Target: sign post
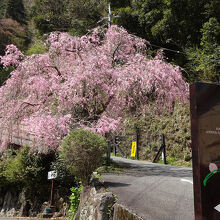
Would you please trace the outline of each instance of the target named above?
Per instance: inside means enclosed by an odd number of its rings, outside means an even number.
[[[132,157],[134,158],[136,156],[137,142],[135,141],[132,142],[131,156]]]
[[[220,148],[220,84],[202,83],[197,82],[190,86],[190,99],[191,121],[192,150],[193,168],[194,194],[195,220],[215,220],[220,219]]]
[[[57,176],[57,172],[55,171],[49,171],[48,174],[48,180],[52,179],[50,180],[52,180],[51,183],[51,187],[50,202],[50,207],[52,205],[53,197],[53,192],[54,180]]]

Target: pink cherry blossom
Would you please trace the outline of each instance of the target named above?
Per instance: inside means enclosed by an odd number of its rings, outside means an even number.
[[[0,89],[0,120],[1,128],[8,128],[14,124],[24,124],[29,131],[35,134],[36,140],[35,150],[39,152],[53,151],[57,149],[61,140],[71,129],[82,127],[104,135],[117,129],[124,114],[140,111],[151,102],[157,103],[158,109],[163,108],[172,109],[174,102],[188,101],[188,84],[184,82],[180,69],[164,61],[159,55],[155,58],[149,59],[146,55],[146,47],[149,43],[144,40],[129,34],[125,29],[113,25],[108,29],[96,29],[90,34],[80,38],[71,36],[67,33],[52,32],[45,43],[48,47],[48,52],[44,54],[28,56],[24,56],[16,47],[11,45],[7,48],[5,56],[1,57],[1,63],[5,66],[13,65],[17,68],[12,72],[10,77]],[[0,141],[5,147],[6,139]]]
[[[24,57],[24,55],[20,52],[16,46],[11,44],[12,45],[8,45],[6,48],[5,56],[0,56],[0,60],[4,67],[8,67],[11,66],[11,65],[16,67],[21,62]]]

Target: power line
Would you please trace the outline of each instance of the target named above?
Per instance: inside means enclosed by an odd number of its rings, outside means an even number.
[[[121,16],[112,14],[111,10],[111,6],[109,2],[108,9],[108,17],[104,17],[96,23],[101,23],[102,21],[107,20],[108,28],[110,28],[112,21],[111,22],[112,18],[116,18]],[[153,44],[150,43],[150,46],[152,46],[165,50],[173,52],[180,54],[185,54],[186,56],[186,53],[179,51],[170,49],[163,47]]]
[[[180,54],[183,54],[188,55],[186,53],[179,51],[170,49],[163,47],[153,44],[150,43],[150,46],[152,46],[165,50],[173,52]]]

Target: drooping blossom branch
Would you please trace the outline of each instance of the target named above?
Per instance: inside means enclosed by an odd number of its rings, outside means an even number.
[[[7,124],[25,123],[27,129],[34,133],[38,142],[35,147],[37,151],[45,152],[57,149],[62,138],[75,126],[82,127],[104,135],[105,134],[116,130],[125,113],[139,111],[147,106],[151,101],[157,103],[158,108],[166,108],[171,109],[174,102],[188,100],[188,85],[184,82],[181,72],[179,68],[165,62],[157,56],[155,59],[150,59],[145,56],[146,41],[130,34],[124,29],[113,25],[108,29],[102,30],[96,29],[89,35],[81,37],[75,37],[71,36],[67,33],[51,33],[46,42],[48,48],[48,52],[44,54],[23,57],[25,56],[14,47],[10,46],[5,56],[1,57],[1,62],[5,67],[12,64],[17,67],[11,74],[11,76],[0,90],[0,126],[7,127]],[[5,139],[0,141],[5,144],[7,141]]]
[[[0,60],[4,67],[14,66],[17,67],[22,60],[23,60],[24,56],[18,49],[15,45],[12,44],[7,46],[5,52],[5,56],[0,56]]]

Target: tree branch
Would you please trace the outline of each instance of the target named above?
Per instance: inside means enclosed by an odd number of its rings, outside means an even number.
[[[51,68],[55,69],[58,73],[59,77],[60,76],[62,75],[58,68],[55,66],[47,66],[44,68]]]

